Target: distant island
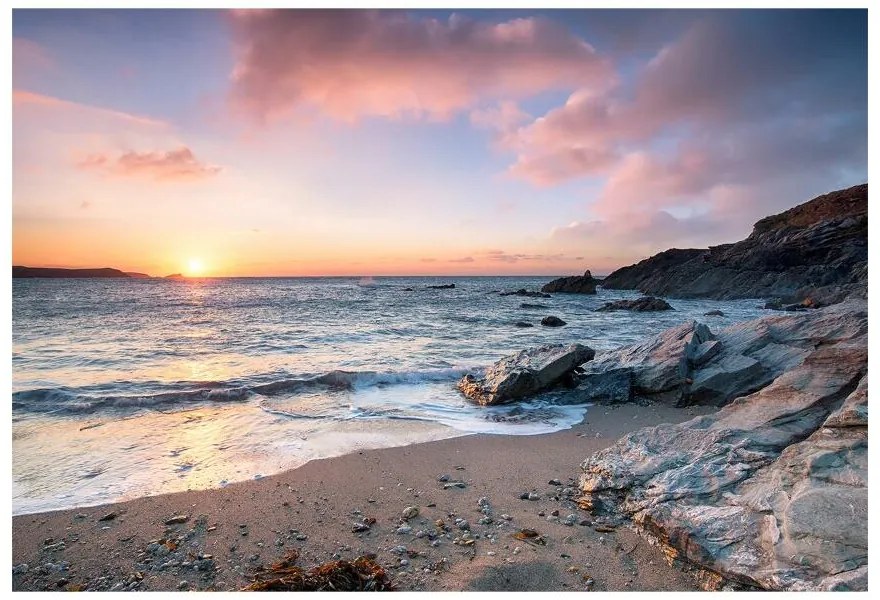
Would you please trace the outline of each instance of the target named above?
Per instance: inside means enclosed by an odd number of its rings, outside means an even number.
[[[12,278],[130,278],[134,276],[140,276],[143,274],[128,274],[117,269],[111,268],[74,269],[60,268],[42,268],[22,266],[12,266]]]

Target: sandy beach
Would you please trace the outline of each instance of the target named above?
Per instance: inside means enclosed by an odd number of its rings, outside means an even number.
[[[537,436],[476,435],[395,448],[366,451],[313,462],[284,473],[219,489],[171,494],[100,506],[13,517],[13,590],[122,590],[236,590],[250,584],[254,570],[278,560],[293,548],[300,552],[299,564],[308,567],[339,558],[348,559],[374,554],[399,590],[699,590],[693,575],[667,565],[661,552],[629,529],[608,530],[578,508],[566,488],[575,484],[581,461],[626,433],[645,426],[683,421],[710,409],[628,405],[592,407],[583,422],[569,430]],[[523,528],[535,529],[547,543],[540,545],[524,543],[511,535]],[[419,515],[405,522],[401,515],[406,507],[418,507]],[[377,520],[366,532],[351,531],[366,518]],[[436,520],[443,520],[449,532],[438,529]],[[465,488],[448,486],[460,480]]]

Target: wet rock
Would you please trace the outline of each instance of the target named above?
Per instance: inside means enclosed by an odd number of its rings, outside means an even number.
[[[557,344],[532,348],[507,357],[491,366],[481,379],[468,374],[458,382],[458,389],[468,397],[483,405],[502,404],[526,397],[548,389],[572,377],[572,373],[576,367],[592,359],[595,353],[591,348],[578,344],[565,345]]]
[[[685,559],[738,584],[777,590],[818,590],[867,585],[859,570],[867,564],[867,312],[865,304],[849,302],[809,313],[768,317],[740,324],[719,332],[722,349],[704,368],[694,371],[694,387],[713,381],[711,400],[738,398],[715,413],[674,425],[659,425],[634,432],[584,461],[580,484],[584,497],[581,504],[612,521],[630,520],[666,544],[667,554]]]
[[[553,315],[542,318],[541,325],[549,327],[558,327],[565,326],[567,323],[561,319]]]
[[[521,303],[520,306],[521,309],[533,310],[542,309],[546,309],[550,307],[542,304],[532,303]]]
[[[704,313],[704,316],[725,316],[724,312],[720,310],[714,309]]]
[[[574,276],[558,278],[544,285],[541,289],[542,292],[555,293],[590,294],[596,294],[596,286],[600,282],[592,277],[591,273],[588,269],[583,276]]]
[[[499,292],[499,296],[513,296],[528,297],[547,298],[551,298],[552,296],[545,293],[532,291],[528,291],[523,288],[521,288],[515,291]]]
[[[651,296],[647,296],[632,300],[619,300],[606,303],[602,306],[596,309],[597,312],[610,312],[622,310],[636,312],[654,312],[658,311],[675,310],[664,300]]]
[[[426,285],[427,289],[455,289],[455,286],[456,287],[454,283],[450,284],[432,285],[427,286]]]
[[[522,321],[515,322],[515,326],[521,328],[530,328],[535,326],[531,323],[526,322]]]

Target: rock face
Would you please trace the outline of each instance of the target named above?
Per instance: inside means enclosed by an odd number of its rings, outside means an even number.
[[[700,297],[720,299],[780,297],[787,304],[810,298],[818,305],[829,305],[850,297],[865,298],[867,293],[867,211],[868,185],[864,184],[824,195],[784,212],[758,221],[748,239],[739,242],[705,249],[668,250],[631,266],[614,271],[600,283],[607,289],[637,289],[644,293],[674,297]]]
[[[590,271],[586,270],[583,276],[574,276],[558,278],[544,285],[541,289],[542,292],[551,293],[596,294],[596,285],[600,282],[593,278]]]
[[[686,325],[667,332],[644,345],[616,353],[617,371],[605,369],[605,383],[629,364],[633,386],[679,387],[678,400],[701,400],[726,405],[716,413],[676,425],[665,424],[636,431],[583,462],[581,506],[612,519],[629,520],[660,541],[668,556],[690,561],[716,574],[713,581],[780,590],[867,589],[867,308],[864,302],[847,303],[803,314],[768,317],[726,328],[714,336],[702,325]],[[675,372],[675,356],[686,373]]]
[[[573,371],[580,365],[592,359],[595,354],[594,349],[578,344],[567,345],[557,344],[528,349],[502,359],[489,368],[481,379],[468,374],[459,381],[458,388],[469,398],[483,405],[503,404],[535,394],[571,379]]]
[[[640,312],[675,310],[664,300],[651,296],[646,296],[633,300],[619,300],[607,303],[595,310],[598,312],[609,312],[621,310]]]

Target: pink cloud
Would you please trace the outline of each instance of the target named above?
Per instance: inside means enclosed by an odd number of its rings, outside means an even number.
[[[170,126],[166,121],[120,111],[73,102],[50,96],[19,89],[13,89],[13,109],[47,109],[59,112],[67,112],[72,116],[81,115],[117,119],[130,124],[153,128],[169,128]]]
[[[13,73],[13,87],[26,80],[28,76],[38,72],[54,71],[57,67],[57,63],[48,50],[37,42],[26,38],[14,37],[12,41]]]
[[[391,11],[238,11],[231,18],[238,59],[233,75],[233,101],[261,119],[303,107],[315,108],[335,118],[352,121],[364,116],[445,118],[486,101],[530,96],[547,90],[580,87],[602,89],[615,77],[610,64],[585,42],[558,23],[545,18],[522,18],[499,23],[481,21],[454,14],[446,21]]]
[[[222,170],[220,167],[206,164],[198,160],[189,148],[183,147],[165,152],[140,152],[130,151],[114,157],[103,154],[93,154],[77,163],[78,167],[85,170],[95,170],[113,175],[127,177],[146,177],[158,180],[188,180],[206,178],[217,174]]]

